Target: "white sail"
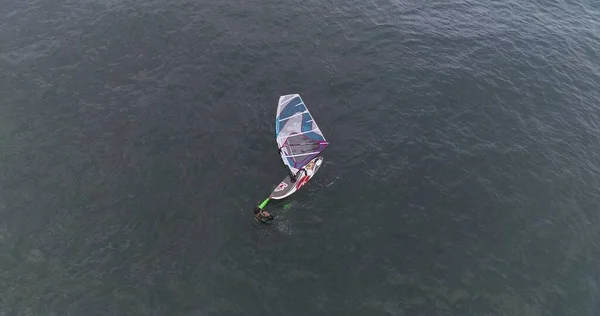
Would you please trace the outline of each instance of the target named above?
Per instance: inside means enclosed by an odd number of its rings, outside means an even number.
[[[276,139],[282,160],[289,170],[292,176],[295,176],[298,171],[326,148],[328,144],[321,131],[301,98],[298,94],[280,96],[277,110],[276,123]]]

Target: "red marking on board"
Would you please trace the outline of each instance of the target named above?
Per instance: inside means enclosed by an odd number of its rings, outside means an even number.
[[[309,176],[305,176],[303,177],[297,181],[296,185],[297,189],[300,189],[303,185],[307,183],[310,178]]]
[[[288,185],[284,182],[282,182],[276,187],[277,188],[273,191],[278,192],[286,188],[287,186]]]

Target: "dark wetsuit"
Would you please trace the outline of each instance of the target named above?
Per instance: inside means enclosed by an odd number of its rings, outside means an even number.
[[[274,218],[274,216],[270,214],[268,215],[270,216],[265,216],[261,214],[262,211],[258,206],[254,208],[255,219],[263,223],[267,223],[273,220]]]

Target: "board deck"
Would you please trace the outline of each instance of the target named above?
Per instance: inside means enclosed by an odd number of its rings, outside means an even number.
[[[292,182],[289,175],[274,189],[269,198],[271,199],[278,200],[283,199],[291,195],[297,191],[313,177],[322,165],[324,158],[322,157],[316,157],[308,164],[298,173],[296,181]]]

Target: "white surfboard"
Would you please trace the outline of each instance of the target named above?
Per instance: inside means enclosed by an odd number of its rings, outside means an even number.
[[[309,181],[313,178],[317,171],[319,170],[323,163],[323,157],[316,157],[310,161],[307,165],[296,174],[296,181],[292,182],[289,175],[281,182],[278,185],[273,191],[269,197],[271,199],[278,200],[283,199],[291,195],[297,191]]]

